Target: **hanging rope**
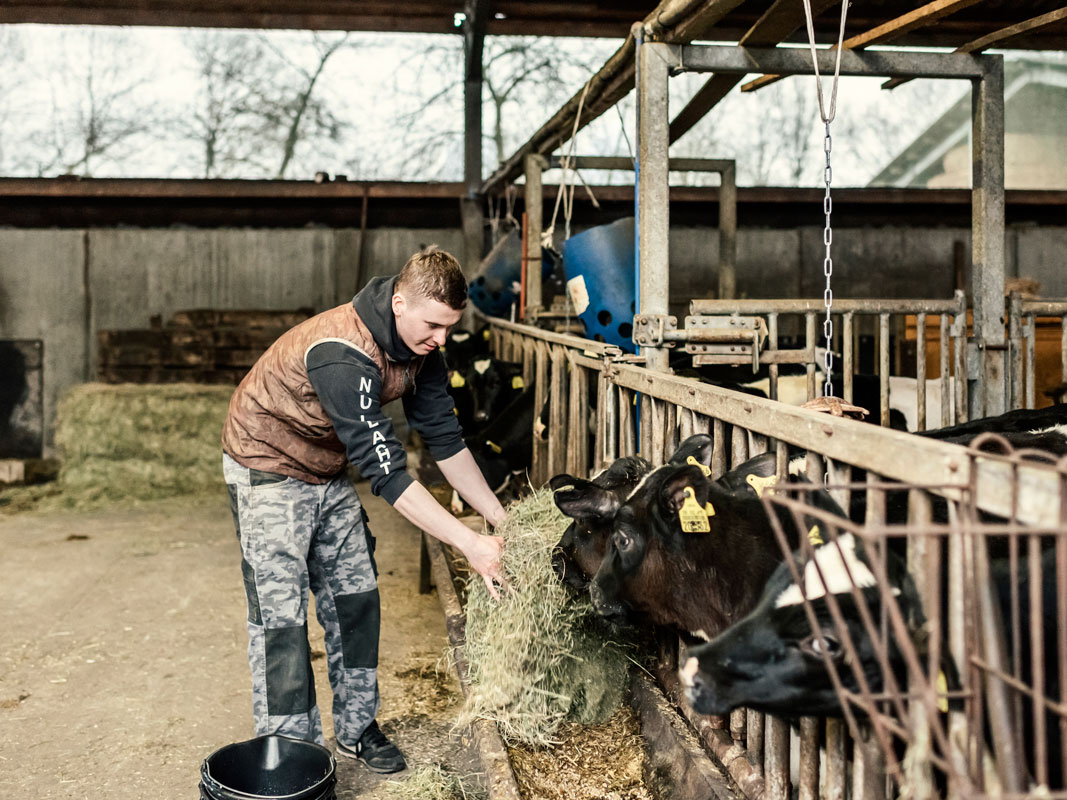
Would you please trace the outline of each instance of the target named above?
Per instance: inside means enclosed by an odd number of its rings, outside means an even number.
[[[542,247],[552,247],[555,225],[561,202],[567,195],[568,175],[570,167],[573,162],[576,139],[585,100],[591,84],[587,82],[581,95],[570,138],[568,151],[561,160],[561,168],[562,172],[556,200],[550,225],[542,233]],[[573,180],[568,202],[564,203],[564,211],[566,223],[566,238],[569,238],[569,228],[573,198]]]
[[[823,267],[826,281],[824,292],[825,317],[823,325],[825,344],[824,366],[825,376],[823,397],[833,397],[832,370],[833,361],[832,344],[833,328],[831,314],[833,299],[831,284],[833,265],[831,254],[832,233],[831,216],[832,205],[831,194],[832,169],[831,164],[832,140],[829,127],[836,114],[836,105],[842,47],[849,0],[842,0],[841,17],[829,111],[825,108],[821,78],[819,70],[810,0],[803,0],[804,11],[815,76],[820,117],[825,125],[824,145],[825,159],[824,177],[825,191],[823,206],[825,215],[824,238],[825,253]]]

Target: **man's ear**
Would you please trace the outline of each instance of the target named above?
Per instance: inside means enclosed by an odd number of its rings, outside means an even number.
[[[394,316],[399,316],[404,310],[406,302],[404,296],[396,292],[392,297],[391,301],[391,305]]]

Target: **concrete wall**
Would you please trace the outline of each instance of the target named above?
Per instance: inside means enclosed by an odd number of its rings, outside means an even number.
[[[147,328],[153,315],[168,317],[178,310],[198,308],[326,309],[351,299],[355,291],[360,234],[358,230],[186,229],[0,230],[0,338],[44,340],[44,416],[49,446],[58,397],[70,386],[92,379],[95,371],[96,330],[118,328]],[[397,272],[410,255],[425,244],[436,243],[453,253],[462,250],[460,231],[423,229],[381,229],[368,232],[364,279]]]
[[[52,421],[58,396],[71,385],[93,378],[97,329],[148,327],[151,316],[194,308],[324,309],[348,300],[355,292],[360,232],[348,229],[176,229],[0,230],[0,338],[43,339],[45,365],[44,418]],[[926,229],[871,227],[834,231],[834,292],[836,297],[950,297],[954,285],[953,244],[963,240],[969,250],[970,230],[930,226]],[[738,293],[751,298],[822,296],[822,228],[812,226],[791,230],[741,229],[738,238]],[[1067,227],[1011,227],[1007,242],[1007,274],[1038,278],[1044,297],[1067,297]],[[684,317],[689,299],[712,294],[719,254],[716,230],[677,227],[670,232],[672,312]],[[463,249],[460,230],[376,229],[369,231],[364,278],[395,273],[413,251],[431,242],[457,254]]]

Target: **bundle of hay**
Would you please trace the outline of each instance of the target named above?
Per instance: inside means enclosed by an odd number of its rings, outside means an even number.
[[[388,781],[386,785],[387,796],[396,800],[484,800],[488,795],[476,786],[470,785],[459,776],[444,769],[439,765],[425,765],[414,768],[403,780]]]
[[[596,725],[607,720],[621,704],[627,682],[628,662],[623,645],[613,640],[608,628],[585,597],[575,598],[559,581],[551,568],[551,552],[569,522],[554,505],[551,491],[541,490],[509,508],[508,521],[496,531],[507,540],[501,564],[511,589],[497,601],[491,600],[480,576],[473,573],[468,583],[466,646],[471,689],[460,717],[460,725],[481,718],[495,720],[507,742],[544,746],[554,743],[555,733],[564,720]]]
[[[206,491],[222,492],[220,435],[233,387],[190,384],[154,385],[110,385],[90,383],[74,387],[59,402],[55,440],[63,455],[59,479],[57,505],[82,509],[114,502],[151,500]]]

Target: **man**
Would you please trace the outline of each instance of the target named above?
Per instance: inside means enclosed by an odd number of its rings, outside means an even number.
[[[317,617],[324,628],[338,755],[359,759],[376,772],[396,772],[406,767],[403,755],[382,733],[374,720],[380,703],[377,682],[379,606],[373,538],[366,527],[366,516],[346,471],[348,461],[358,466],[372,488],[416,526],[462,551],[495,598],[502,539],[475,533],[446,512],[405,470],[406,457],[381,406],[402,396],[407,420],[421,435],[449,483],[494,526],[507,516],[465,447],[446,387],[446,368],[439,348],[460,318],[467,299],[467,286],[456,258],[432,245],[411,257],[396,277],[374,278],[348,303],[313,317],[284,334],[261,357],[233,394],[222,436],[224,471],[242,551],[256,735],[273,733],[325,743],[315,698],[307,633],[308,589],[315,593]]]

